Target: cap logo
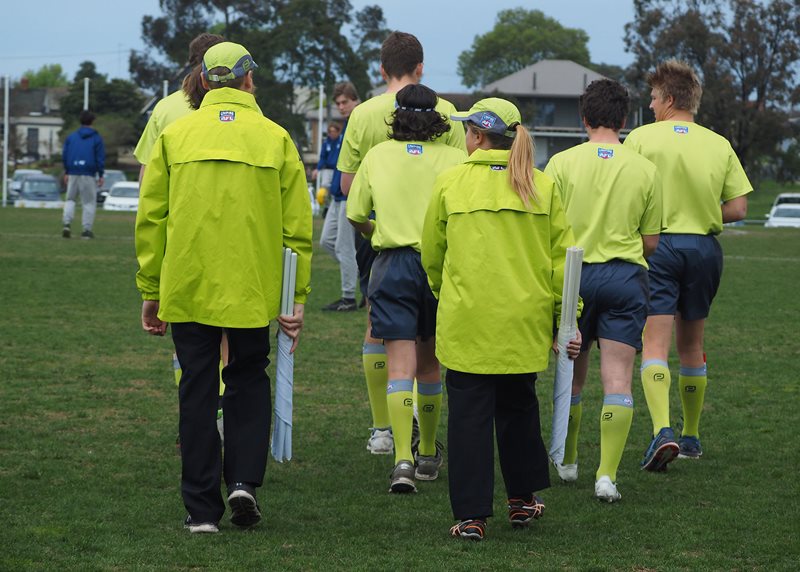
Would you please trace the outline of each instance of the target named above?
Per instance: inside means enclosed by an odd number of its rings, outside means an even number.
[[[602,148],[598,148],[597,153],[598,157],[602,159],[608,159],[613,158],[614,154],[614,153],[613,149]]]
[[[219,120],[222,122],[231,122],[235,120],[235,112],[233,111],[220,111],[219,114]]]
[[[686,126],[677,125],[673,127],[674,132],[678,134],[688,134],[689,130],[689,128],[690,127]]]
[[[493,128],[498,118],[493,114],[487,113],[481,114],[480,121],[479,121],[481,126],[487,129]]]
[[[421,155],[423,152],[423,146],[418,144],[407,144],[406,149],[407,147],[407,153],[411,155]]]
[[[490,165],[491,170],[494,171],[503,171],[507,170],[507,166],[503,165]]]

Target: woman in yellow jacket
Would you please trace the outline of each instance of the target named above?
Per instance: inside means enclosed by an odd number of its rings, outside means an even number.
[[[534,385],[537,372],[546,369],[553,340],[553,323],[560,313],[565,253],[573,240],[559,196],[551,180],[533,167],[533,143],[516,107],[506,100],[492,98],[479,101],[469,111],[450,118],[466,122],[468,161],[441,174],[436,183],[423,229],[422,260],[432,290],[438,299],[436,356],[448,369],[446,376],[449,407],[448,431],[450,496],[454,517],[460,521],[451,530],[452,536],[482,540],[487,518],[492,515],[494,465],[493,458],[493,423],[496,427],[499,456],[508,497],[509,519],[513,527],[523,527],[540,516],[545,506],[535,492],[549,487],[548,460],[540,429],[538,406]],[[578,338],[567,346],[571,358],[578,355],[580,343]]]

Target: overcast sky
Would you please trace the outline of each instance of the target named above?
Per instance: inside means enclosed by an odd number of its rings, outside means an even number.
[[[450,92],[465,91],[456,70],[458,54],[470,47],[475,36],[492,30],[498,10],[517,7],[539,9],[565,26],[584,29],[590,35],[589,48],[592,61],[627,66],[633,59],[624,51],[623,26],[634,18],[631,0],[608,0],[601,2],[586,0],[560,0],[556,2],[513,0],[350,0],[356,9],[371,4],[382,5],[388,27],[412,33],[420,39],[425,51],[425,83],[439,91]],[[28,69],[38,70],[44,64],[59,63],[71,80],[81,61],[90,60],[96,63],[99,72],[114,77],[128,78],[128,54],[131,49],[143,49],[141,22],[143,15],[160,15],[158,0],[31,0],[23,4],[26,16],[7,20],[0,35],[0,73],[17,80]]]

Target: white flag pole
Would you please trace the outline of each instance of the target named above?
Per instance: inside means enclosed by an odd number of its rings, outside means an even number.
[[[89,89],[90,79],[88,78],[84,78],[84,96],[83,109],[88,111],[89,107]]]
[[[320,157],[323,140],[323,122],[324,92],[324,88],[323,84],[319,84],[318,107],[318,117],[317,150],[317,159]],[[318,195],[321,184],[321,174],[318,172],[316,180],[316,197]]]
[[[10,114],[9,109],[9,90],[10,78],[7,74],[4,79],[4,92],[3,143],[3,153],[2,190],[3,206],[7,206],[8,194],[8,160],[9,152],[8,147],[10,126],[9,121]]]

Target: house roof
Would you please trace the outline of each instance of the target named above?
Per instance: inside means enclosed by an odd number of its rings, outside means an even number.
[[[603,79],[604,76],[586,67],[569,60],[541,60],[514,73],[484,86],[483,91],[487,93],[497,92],[510,95],[550,97],[577,97],[581,95],[588,84],[597,79]]]
[[[64,87],[60,88],[34,88],[24,89],[20,87],[13,87],[10,91],[10,108],[9,113],[11,117],[20,117],[33,115],[46,115],[59,116],[61,98],[68,93],[68,88]],[[3,106],[0,102],[0,110]]]

